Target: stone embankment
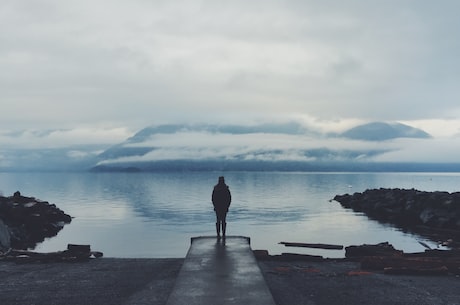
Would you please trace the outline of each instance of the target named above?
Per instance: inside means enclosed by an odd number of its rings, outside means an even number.
[[[11,248],[18,249],[27,249],[34,248],[40,242],[47,238],[55,236],[65,225],[71,222],[71,217],[58,208],[53,204],[30,197],[22,196],[18,191],[12,196],[6,197],[0,196],[0,251]]]
[[[404,229],[418,231],[427,229],[440,231],[448,233],[444,236],[452,236],[457,238],[460,234],[460,192],[451,193],[438,191],[434,192],[429,192],[412,189],[387,189],[382,188],[367,190],[361,193],[348,194],[335,196],[334,200],[339,202],[343,207],[351,209],[357,212],[363,212],[368,216],[379,221],[394,224]]]

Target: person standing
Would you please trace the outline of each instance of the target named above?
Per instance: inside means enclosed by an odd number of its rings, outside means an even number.
[[[225,237],[226,231],[226,217],[231,201],[231,194],[228,185],[225,184],[225,180],[223,176],[219,176],[218,183],[214,186],[212,194],[212,201],[216,215],[216,229],[217,237],[220,238],[220,234],[222,231],[222,236]]]

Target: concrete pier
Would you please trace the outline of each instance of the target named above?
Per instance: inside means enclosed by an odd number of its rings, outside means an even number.
[[[229,236],[224,239],[218,239],[214,237],[196,237],[191,239],[191,245],[177,279],[173,290],[168,300],[167,305],[194,305],[219,304],[224,305],[228,304],[275,305],[274,301],[250,247],[250,239],[246,237]]]

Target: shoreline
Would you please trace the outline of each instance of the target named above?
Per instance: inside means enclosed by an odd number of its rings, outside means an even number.
[[[84,305],[110,304],[114,305],[131,304],[166,304],[167,299],[174,286],[175,281],[185,258],[111,258],[105,257],[83,262],[34,263],[20,264],[0,260],[0,303],[9,305],[30,304],[40,305],[51,304]],[[318,261],[292,260],[288,261],[259,259],[258,264],[277,305],[308,304],[326,304],[330,305],[361,304],[388,305],[393,304],[419,305],[428,304],[459,304],[457,287],[460,283],[460,277],[455,275],[435,276],[388,275],[377,271],[368,271],[360,269],[360,263],[348,260],[330,260]]]

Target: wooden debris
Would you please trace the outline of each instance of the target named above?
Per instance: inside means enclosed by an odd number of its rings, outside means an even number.
[[[420,244],[427,249],[431,250],[432,248],[424,242],[422,241],[418,241],[419,243]]]
[[[312,255],[303,254],[291,253],[282,253],[278,258],[283,261],[323,261],[324,259],[322,256]]]
[[[39,262],[77,262],[86,261],[92,258],[98,258],[103,256],[103,253],[98,251],[91,251],[90,246],[88,245],[80,245],[68,244],[67,250],[54,252],[44,253],[37,252],[24,250],[18,250],[12,249],[0,255],[0,260],[14,261],[18,263]]]
[[[345,247],[342,245],[325,244],[319,243],[307,243],[289,242],[279,242],[279,244],[282,244],[286,246],[287,247],[300,247],[313,248],[331,250],[341,250]]]
[[[460,249],[446,250],[433,249],[429,250],[425,250],[424,252],[410,253],[404,253],[405,258],[406,257],[455,257],[460,258]]]
[[[262,251],[263,252],[256,252],[254,253],[257,260],[278,261],[282,262],[301,261],[317,262],[324,261],[324,258],[321,256],[304,254],[292,253],[283,253],[280,255],[270,255]]]

